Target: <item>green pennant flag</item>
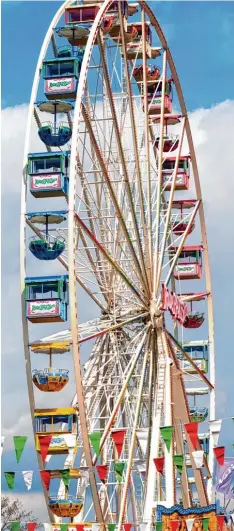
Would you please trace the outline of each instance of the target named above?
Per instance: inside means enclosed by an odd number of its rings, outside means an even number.
[[[209,522],[210,518],[203,518],[202,521],[203,530],[206,531],[208,531],[209,526]]]
[[[60,470],[60,472],[63,482],[65,486],[66,487],[68,488],[69,487],[70,479],[70,469],[62,469],[64,470]],[[64,531],[66,531],[65,529]]]
[[[158,521],[157,523],[156,521],[156,531],[162,531],[162,527],[163,523],[162,521]]]
[[[116,478],[119,483],[122,481],[123,471],[124,471],[125,463],[123,462],[116,462],[114,465],[114,469],[116,474]]]
[[[170,451],[172,439],[173,431],[173,426],[167,426],[163,427],[160,427],[160,431],[164,442],[167,448],[168,452]]]
[[[11,522],[11,531],[19,531],[20,525],[20,521],[15,521]]]
[[[96,455],[98,456],[100,451],[100,444],[101,436],[101,432],[94,432],[89,434],[89,438],[94,450],[95,450]]]
[[[182,474],[184,461],[184,457],[183,454],[177,454],[179,455],[174,455],[173,458],[174,463],[179,473]]]
[[[68,523],[63,523],[61,524],[60,525],[60,530],[63,531],[67,531],[68,527]]]
[[[115,523],[109,523],[107,524],[108,528],[108,531],[115,531],[116,525]]]
[[[15,477],[15,472],[4,472],[5,477],[7,484],[9,488],[9,489],[13,490],[14,489]]]
[[[16,458],[17,463],[19,463],[21,456],[28,438],[27,436],[13,436],[15,450]]]

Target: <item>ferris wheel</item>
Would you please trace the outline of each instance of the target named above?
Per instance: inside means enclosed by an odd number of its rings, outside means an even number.
[[[39,468],[49,471],[52,479],[61,479],[57,492],[43,488],[51,522],[116,524],[118,531],[128,522],[138,529],[141,524],[154,525],[162,506],[168,509],[181,504],[183,508],[206,507],[211,503],[214,441],[207,421],[215,419],[215,370],[212,296],[205,222],[198,172],[188,117],[176,69],[165,38],[152,10],[146,2],[104,1],[68,2],[62,5],[52,21],[44,40],[36,68],[29,109],[24,155],[21,218],[21,267],[22,319],[28,390]],[[202,453],[202,466],[196,467],[194,449],[185,427],[193,422],[204,423],[203,433],[199,433],[196,450]],[[74,378],[75,388],[69,402],[61,400],[68,379]],[[73,356],[74,375],[56,365],[56,355],[65,368],[67,359]],[[170,428],[171,440],[168,446],[164,443],[165,428]],[[34,392],[37,387],[41,392],[40,409],[35,401]],[[48,442],[46,459],[42,458],[42,439]],[[59,406],[55,408],[50,401],[59,392]],[[65,484],[61,470],[69,471],[69,481]],[[86,345],[87,359],[79,352],[82,344]],[[38,359],[43,359],[44,369],[37,369]]]

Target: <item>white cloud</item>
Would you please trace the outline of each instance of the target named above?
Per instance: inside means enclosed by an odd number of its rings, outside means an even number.
[[[2,368],[3,376],[3,430],[6,434],[27,433],[26,428],[30,424],[24,365],[23,347],[21,334],[19,266],[19,229],[21,174],[23,146],[27,109],[27,105],[3,109],[2,150],[3,229],[2,233],[3,247],[3,283],[2,287],[3,309],[3,346],[4,364]],[[212,277],[215,295],[219,297],[215,301],[216,327],[216,337],[218,341],[217,363],[221,365],[220,358],[224,353],[220,351],[224,336],[231,339],[232,321],[231,313],[227,311],[224,319],[219,301],[226,302],[230,310],[232,301],[231,290],[233,288],[232,273],[233,245],[233,212],[234,180],[233,176],[234,160],[233,140],[234,136],[234,101],[226,101],[209,109],[199,109],[190,114],[190,118],[197,156],[207,220],[207,226],[212,268]],[[227,374],[225,382],[225,397],[223,387],[220,391],[222,398],[221,409],[225,407],[224,401],[230,402],[232,390],[232,375]],[[53,397],[56,404],[64,405],[73,396],[72,383],[63,392]],[[228,365],[233,364],[231,343],[225,342],[225,353]],[[42,407],[46,396],[36,391],[37,407]],[[222,366],[217,376],[217,386],[221,385]],[[35,128],[33,135],[33,143],[37,146],[37,133]],[[225,271],[221,268],[225,261]],[[67,368],[72,368],[72,361]],[[222,277],[222,288],[220,283]]]

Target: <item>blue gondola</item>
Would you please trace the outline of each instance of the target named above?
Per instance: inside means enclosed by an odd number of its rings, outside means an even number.
[[[33,196],[38,198],[47,197],[54,197],[63,196],[67,197],[68,193],[69,173],[70,151],[54,152],[30,153],[28,156],[28,160],[27,173],[29,177],[30,192]]]
[[[60,147],[68,143],[71,138],[72,134],[72,130],[70,124],[62,121],[57,124],[57,114],[65,113],[69,113],[73,108],[73,103],[59,100],[54,101],[49,101],[41,102],[37,103],[37,104],[41,112],[48,112],[54,115],[54,123],[50,122],[45,122],[40,125],[38,132],[40,138],[45,145],[52,147]]]
[[[67,46],[58,50],[58,56],[53,59],[43,61],[42,77],[45,81],[45,85],[44,89],[45,95],[50,101],[60,97],[61,100],[74,100],[76,96],[81,66],[84,52],[83,49],[77,49]]]
[[[190,407],[190,418],[191,422],[202,422],[206,420],[208,416],[208,408],[204,407]]]
[[[56,369],[50,368],[48,369],[43,369],[37,370],[36,368],[33,372],[33,382],[37,388],[41,391],[46,392],[57,392],[63,389],[69,380],[69,371],[64,369]]]
[[[66,220],[66,211],[52,211],[50,212],[38,212],[28,213],[26,216],[28,220],[32,223],[36,225],[44,224],[46,228],[45,232],[45,236],[40,238],[36,236],[32,238],[29,244],[29,248],[32,253],[37,259],[42,260],[53,260],[57,258],[61,255],[65,248],[65,244],[64,240],[59,237],[51,237],[49,234],[49,224],[57,224],[61,223]]]
[[[69,495],[65,498],[55,497],[50,497],[49,500],[49,507],[52,512],[58,517],[71,518],[79,514],[83,507],[84,502],[83,498],[79,497],[74,497]]]
[[[62,276],[40,277],[27,277],[25,280],[25,290],[26,312],[26,316],[29,321],[33,323],[62,322],[67,321],[68,299],[68,275],[64,275]]]

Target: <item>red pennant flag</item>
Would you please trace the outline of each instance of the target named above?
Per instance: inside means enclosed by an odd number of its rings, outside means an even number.
[[[97,465],[96,468],[100,479],[104,484],[107,478],[108,470],[108,465]]]
[[[117,430],[111,433],[113,440],[114,441],[118,456],[120,458],[122,452],[126,430],[124,429],[120,429],[122,430]]]
[[[50,476],[50,471],[42,470],[44,471],[40,471],[41,479],[43,482],[47,491],[49,490],[50,484],[51,474]],[[33,530],[27,530],[30,531],[35,531]]]
[[[222,447],[220,447],[214,448],[214,452],[216,456],[216,458],[219,464],[222,466],[224,465],[225,448],[223,445]]]
[[[123,523],[124,531],[130,531],[130,530],[132,526],[132,524],[130,523],[125,523],[124,525]]]
[[[198,433],[198,422],[193,422],[191,423],[185,424],[184,426],[187,433],[193,446],[194,450],[196,450],[197,444],[199,442]]]
[[[46,436],[42,435],[38,435],[38,437],[40,448],[41,456],[44,463],[45,461],[48,451],[52,437],[52,435],[48,435]]]
[[[154,458],[153,460],[157,470],[159,472],[162,474],[163,473],[164,463],[164,457],[160,457],[158,458]]]
[[[37,523],[29,522],[28,521],[27,526],[28,531],[34,531],[37,525]]]
[[[224,530],[223,529],[224,521],[224,515],[218,515],[216,516],[218,524],[220,531]]]
[[[75,527],[77,531],[84,531],[84,525],[82,524],[73,524],[72,523],[73,527]]]
[[[172,531],[177,531],[180,521],[178,520],[171,520],[170,522]]]

